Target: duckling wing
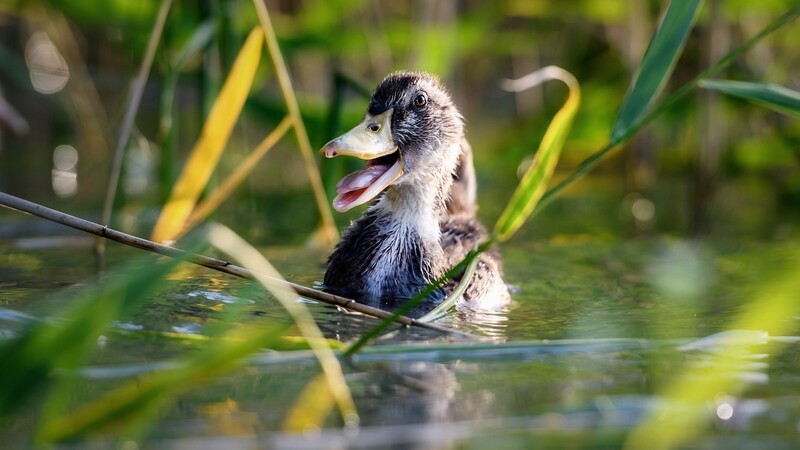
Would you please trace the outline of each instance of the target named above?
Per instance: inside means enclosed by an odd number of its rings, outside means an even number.
[[[440,228],[441,232],[440,243],[444,252],[449,268],[458,263],[466,256],[468,252],[476,248],[487,236],[487,232],[481,223],[474,217],[463,214],[446,216],[440,222]]]
[[[478,264],[474,275],[470,284],[464,293],[460,304],[474,310],[497,310],[509,304],[510,298],[506,284],[503,280],[501,259],[495,246],[478,257]],[[458,263],[471,251],[487,238],[487,232],[478,220],[473,217],[462,215],[446,217],[440,222],[441,234],[440,240],[449,268]],[[454,279],[460,280],[461,274]]]

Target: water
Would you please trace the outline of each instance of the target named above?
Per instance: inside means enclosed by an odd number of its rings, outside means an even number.
[[[702,413],[708,422],[686,447],[697,448],[796,448],[800,441],[800,397],[797,393],[800,353],[795,336],[769,337],[754,331],[726,332],[726,327],[765,281],[788,262],[797,261],[793,247],[777,243],[699,242],[663,238],[625,240],[556,237],[548,240],[525,240],[503,247],[507,281],[513,285],[514,304],[506,311],[477,314],[461,311],[440,323],[487,338],[478,342],[417,329],[402,329],[380,339],[343,368],[362,420],[358,432],[342,429],[334,413],[323,428],[307,435],[281,433],[281,424],[306,384],[319,373],[318,364],[308,351],[261,351],[235,371],[184,395],[160,414],[143,435],[114,441],[99,437],[95,445],[177,448],[265,447],[274,448],[548,448],[618,447],[663,398],[656,394],[687,364],[703,364],[727,338],[755,342],[753,359],[730,369],[747,384],[742,392],[720,392]],[[201,268],[176,273],[135,313],[117,322],[99,341],[89,361],[79,369],[74,401],[94,399],[125,381],[170,366],[170,358],[191,352],[198,339],[213,333],[226,317],[241,327],[287,317],[278,303],[254,284]],[[38,248],[35,241],[14,241],[1,248],[0,258],[0,338],[12,337],[34,320],[59,320],[62,309],[96,280],[87,240],[71,240]],[[322,277],[324,253],[293,247],[264,249],[264,253],[290,280],[313,287]],[[376,322],[371,318],[343,314],[328,306],[308,300],[307,304],[326,335],[348,343]],[[3,426],[4,442],[16,447],[26,445],[40,410],[37,401]],[[142,257],[141,252],[116,246],[110,250],[110,267]],[[112,270],[103,280],[119,275]]]

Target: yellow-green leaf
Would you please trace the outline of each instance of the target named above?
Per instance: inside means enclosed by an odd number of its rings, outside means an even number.
[[[259,63],[262,50],[263,34],[260,28],[255,28],[250,34],[236,59],[229,75],[204,124],[200,138],[196,143],[182,172],[171,193],[170,197],[161,214],[153,232],[152,240],[159,242],[172,241],[181,232],[201,193],[207,184],[218,162],[248,96]]]
[[[760,291],[739,314],[726,333],[717,334],[709,345],[714,351],[699,361],[691,361],[658,395],[660,399],[641,424],[631,432],[624,448],[631,449],[665,449],[680,448],[704,430],[715,416],[713,408],[722,393],[733,396],[739,395],[746,387],[746,379],[741,376],[752,364],[754,358],[763,359],[755,355],[769,355],[778,351],[777,340],[768,338],[790,334],[797,327],[793,318],[800,312],[800,305],[797,301],[797,294],[800,290],[800,264],[795,264],[779,276],[765,282]]]
[[[548,66],[517,80],[507,83],[506,89],[514,91],[521,91],[549,80],[560,80],[570,88],[566,102],[556,114],[547,129],[534,158],[533,162],[522,178],[505,209],[495,224],[494,233],[501,242],[511,237],[522,225],[535,208],[541,198],[552,175],[580,104],[580,87],[576,79],[568,72],[556,66]]]
[[[222,225],[214,224],[208,234],[210,243],[237,261],[245,268],[253,272],[257,281],[274,295],[291,316],[298,329],[306,339],[312,351],[317,358],[323,371],[324,378],[328,384],[334,402],[339,408],[342,418],[347,426],[356,426],[359,420],[353,399],[344,377],[341,366],[309,311],[303,303],[297,301],[297,294],[284,284],[275,284],[274,280],[283,281],[282,276],[259,251],[250,245],[235,233]]]

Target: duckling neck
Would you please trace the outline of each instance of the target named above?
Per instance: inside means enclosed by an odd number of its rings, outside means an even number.
[[[453,183],[453,174],[456,169],[460,152],[460,140],[456,140],[454,144],[445,144],[437,148],[425,148],[417,151],[440,155],[426,166],[409,173],[387,189],[374,208],[380,214],[384,215],[410,231],[416,232],[423,241],[438,246],[440,236],[439,219],[447,214],[446,202]]]
[[[438,189],[434,189],[430,184],[424,185],[419,183],[391,186],[375,206],[375,212],[392,222],[398,230],[393,237],[401,240],[405,235],[416,234],[425,246],[438,246],[440,235],[439,218],[446,213],[444,197],[441,193],[448,186],[442,186]]]

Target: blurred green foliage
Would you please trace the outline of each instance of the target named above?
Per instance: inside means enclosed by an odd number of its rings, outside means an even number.
[[[335,96],[335,74],[343,74],[369,89],[388,72],[396,69],[427,70],[438,74],[450,88],[468,123],[468,137],[474,145],[487,221],[499,215],[494,199],[512,191],[518,164],[537,146],[546,125],[565,97],[567,90],[557,85],[516,94],[503,93],[498,87],[502,78],[515,78],[552,63],[573,72],[584,88],[584,99],[558,171],[565,171],[602,146],[665,3],[615,0],[559,2],[398,1],[296,1],[267,1],[282,50],[290,69],[313,146],[318,146],[359,119],[367,100],[350,88]],[[81,158],[77,171],[80,188],[71,200],[92,209],[103,192],[109,149],[94,151],[81,143],[80,127],[69,125],[87,119],[75,114],[72,81],[59,94],[38,94],[29,84],[18,90],[20,68],[25,68],[25,46],[33,32],[44,29],[70,64],[73,51],[81,54],[104,109],[95,113],[116,121],[129,82],[142,57],[158,2],[61,0],[9,3],[0,6],[0,50],[10,57],[0,70],[0,84],[7,98],[33,125],[29,135],[4,139],[0,153],[0,188],[40,201],[54,196],[50,178],[52,148],[63,142],[75,146]],[[800,198],[800,124],[742,101],[699,93],[672,107],[627,146],[628,151],[603,165],[601,172],[620,180],[617,197],[633,191],[655,199],[659,178],[679,178],[687,193],[657,207],[661,210],[682,209],[687,217],[696,217],[698,208],[719,211],[730,207],[720,191],[744,189],[740,176],[757,177],[777,203],[762,224],[790,215]],[[141,217],[142,209],[158,205],[196,137],[205,113],[246,34],[258,22],[251,3],[244,0],[177,2],[169,18],[137,123],[150,151],[146,190],[128,190],[117,203],[130,215]],[[258,168],[263,176],[253,177],[239,192],[237,201],[223,206],[222,214],[238,216],[237,230],[257,240],[303,240],[315,223],[275,215],[272,225],[258,225],[267,204],[286,204],[295,217],[313,217],[313,204],[294,199],[309,192],[291,138]],[[772,0],[755,4],[745,1],[706,1],[666,92],[710,66],[717,57],[737,46],[792,5],[793,0]],[[723,72],[718,78],[771,82],[797,90],[799,56],[794,49],[800,30],[793,24],[772,35]],[[260,133],[275,126],[286,113],[270,63],[262,64],[244,117],[221,164],[221,173],[231,169],[258,140]],[[330,187],[353,162],[324,162],[326,185]],[[71,36],[59,36],[47,22],[55,15],[66,16]],[[691,220],[664,219],[655,229],[689,231]],[[714,140],[705,134],[707,109],[714,108]],[[700,170],[707,154],[713,161],[708,175]],[[698,175],[714,180],[709,186],[694,183]]]

